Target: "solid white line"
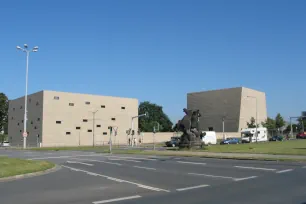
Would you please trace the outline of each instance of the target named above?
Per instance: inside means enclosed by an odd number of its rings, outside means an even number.
[[[83,161],[89,161],[101,163],[111,164],[120,166],[123,164],[117,163],[104,161],[89,159],[78,158],[74,158],[72,159]]]
[[[235,166],[233,167],[239,168],[248,169],[259,170],[272,171],[276,171],[276,169],[264,168],[253,167],[241,166]]]
[[[177,161],[178,163],[189,164],[202,165],[206,165],[206,163],[203,163],[191,162]]]
[[[67,163],[74,163],[81,164],[89,166],[93,166],[93,164],[86,163],[75,161],[67,161]]]
[[[278,171],[275,173],[283,173],[293,171],[293,169],[288,169],[284,170]]]
[[[203,176],[217,178],[232,179],[238,179],[233,177],[219,176],[205,174],[191,173],[187,173],[190,175],[194,175]]]
[[[170,192],[169,190],[162,189],[149,186],[148,186],[141,184],[120,179],[112,177],[111,177],[104,175],[95,173],[80,169],[74,168],[68,166],[62,165],[62,167],[64,167],[74,171],[78,171],[86,173],[86,174],[98,176],[111,180],[122,183],[123,181],[123,183],[127,183],[135,185],[141,188],[143,188],[155,191],[159,191]]]
[[[137,195],[136,196],[132,196],[119,198],[106,200],[98,201],[93,202],[93,204],[100,204],[112,202],[126,200],[138,198],[141,198],[141,196]]]
[[[252,176],[248,177],[242,178],[233,179],[236,181],[248,180],[249,179],[257,178],[257,176]]]
[[[194,189],[198,188],[207,187],[210,185],[200,185],[198,186],[188,187],[184,188],[176,189],[178,191],[182,191]]]
[[[157,170],[154,168],[145,167],[139,166],[134,166],[132,167],[138,168],[150,170]]]
[[[133,162],[137,162],[138,163],[142,161],[132,160],[124,159],[120,159],[114,158],[116,159],[108,158],[108,160],[121,161],[126,161]]]

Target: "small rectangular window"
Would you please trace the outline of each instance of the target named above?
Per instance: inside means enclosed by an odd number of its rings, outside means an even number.
[[[74,106],[74,103],[69,103],[69,106]]]
[[[36,102],[36,106],[40,105],[39,104],[39,102]]]
[[[19,131],[22,132],[22,130]]]
[[[54,100],[59,100],[59,97],[58,96],[54,96]]]
[[[34,128],[35,129],[37,129],[36,125]]]
[[[125,108],[126,107],[122,107],[120,108],[124,110]]]
[[[31,99],[29,99],[29,103],[31,103]]]
[[[15,108],[13,108],[13,111],[15,111]]]
[[[105,108],[105,105],[101,105],[101,108]]]
[[[40,118],[37,118],[37,121],[40,121]]]
[[[88,120],[87,119],[83,119],[83,122],[88,122]]]
[[[19,126],[19,123],[17,123],[17,126]]]
[[[33,124],[33,121],[31,121],[31,124]]]
[[[92,132],[92,130],[90,129],[88,129],[88,132]]]
[[[70,132],[66,132],[66,135],[70,135],[72,133]]]
[[[117,119],[113,118],[111,120],[115,121]]]
[[[96,127],[101,127],[101,125],[96,125]]]
[[[103,132],[103,135],[107,135],[107,132]]]
[[[24,121],[25,120],[22,120],[22,124]]]
[[[21,109],[24,107],[20,106],[20,110]]]
[[[14,118],[15,117],[11,117],[12,121]]]
[[[61,121],[56,121],[56,124],[61,124]]]
[[[80,127],[76,127],[77,130],[80,130],[82,128]]]
[[[89,105],[91,103],[87,101],[87,102],[84,103],[87,105]]]

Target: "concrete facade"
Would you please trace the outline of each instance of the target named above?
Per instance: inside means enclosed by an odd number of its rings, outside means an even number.
[[[256,100],[257,102],[257,118],[258,124],[266,120],[267,116],[266,98],[265,93],[251,89],[243,87],[239,87],[235,88],[232,88],[217,90],[199,92],[189,93],[187,95],[187,109],[199,109],[202,115],[200,119],[200,130],[208,130],[209,127],[212,127],[214,131],[219,132],[223,132],[223,126],[222,121],[224,117],[224,132],[238,132],[242,129],[247,127],[247,122],[249,122],[252,117],[256,118]]]
[[[94,144],[97,145],[107,144],[109,140],[110,134],[108,126],[113,126],[118,127],[117,136],[113,136],[113,142],[127,144],[126,130],[131,128],[131,117],[138,115],[138,99],[83,94],[49,91],[41,91],[28,96],[28,118],[27,129],[28,133],[27,142],[28,146],[37,146],[40,142],[43,147],[52,146],[86,146]],[[12,145],[22,146],[23,119],[24,113],[24,97],[9,101],[9,140]],[[134,120],[134,129],[138,130],[138,120]],[[94,118],[93,111],[97,111]]]

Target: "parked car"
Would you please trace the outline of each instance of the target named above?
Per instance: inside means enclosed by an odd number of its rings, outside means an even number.
[[[237,138],[229,138],[227,139],[226,139],[220,142],[221,145],[226,144],[239,144],[240,142],[241,141]]]
[[[171,140],[166,142],[167,143],[165,143],[167,147],[174,147],[178,146],[178,145],[180,141],[180,137],[171,137]]]
[[[8,142],[2,142],[4,143],[0,143],[0,146],[5,147],[9,147],[10,145],[10,143]]]
[[[306,139],[306,135],[305,132],[300,132],[302,133],[299,133],[296,135],[296,139]]]
[[[281,136],[273,136],[268,140],[271,141],[283,141],[284,138]]]

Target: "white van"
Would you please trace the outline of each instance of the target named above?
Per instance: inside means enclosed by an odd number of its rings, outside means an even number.
[[[241,137],[242,143],[245,143],[256,142],[256,138],[255,131],[256,133],[256,128],[246,128],[241,130]],[[263,142],[268,141],[268,136],[267,128],[265,128],[259,127],[261,128],[257,128],[257,142]]]
[[[202,141],[204,144],[205,145],[217,144],[217,139],[216,132],[214,131],[202,131],[202,136],[203,134]]]

